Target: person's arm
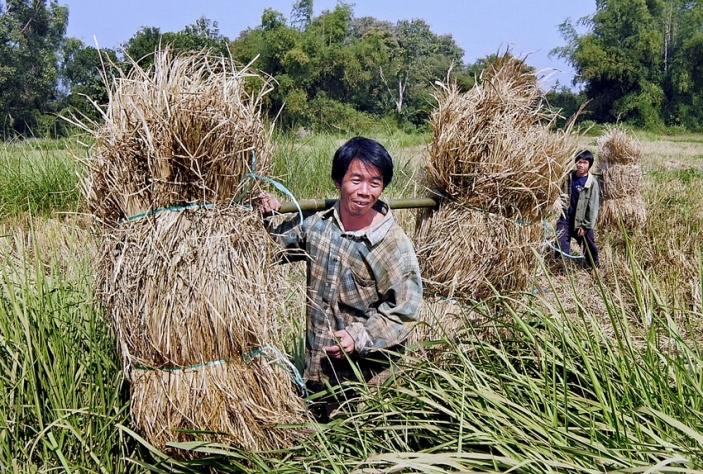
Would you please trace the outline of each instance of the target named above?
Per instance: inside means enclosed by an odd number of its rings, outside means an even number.
[[[589,200],[584,218],[581,227],[586,230],[595,228],[600,204],[600,191],[598,182],[594,179],[590,193]]]

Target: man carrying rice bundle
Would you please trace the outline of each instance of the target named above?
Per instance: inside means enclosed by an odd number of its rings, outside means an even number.
[[[311,392],[320,392],[328,381],[333,385],[352,378],[355,367],[367,381],[388,367],[388,355],[378,353],[382,349],[398,352],[416,320],[422,297],[422,286],[418,262],[411,241],[394,219],[387,204],[378,198],[392,179],[393,165],[391,157],[382,145],[368,138],[356,137],[343,144],[334,154],[331,176],[341,196],[332,208],[306,217],[301,223],[298,215],[269,230],[285,249],[287,261],[307,259],[306,385]],[[265,216],[279,210],[281,205],[273,195],[265,194],[258,205]]]
[[[556,255],[557,259],[569,256],[571,239],[575,239],[580,246],[588,264],[592,268],[599,268],[599,262],[598,250],[595,240],[594,229],[598,214],[600,202],[600,189],[597,181],[590,171],[594,158],[590,151],[584,150],[577,154],[575,161],[576,169],[568,174],[567,178],[562,187],[563,205],[562,213],[557,223],[558,246],[559,250]]]

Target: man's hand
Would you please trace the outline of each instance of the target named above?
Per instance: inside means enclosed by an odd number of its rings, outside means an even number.
[[[582,228],[580,228],[577,230],[577,234],[580,238],[581,237],[585,236],[586,232],[586,229]]]
[[[345,357],[345,353],[349,354],[353,353],[355,346],[354,340],[352,338],[346,330],[340,330],[333,333],[333,336],[339,340],[339,344],[322,348],[330,358],[337,359],[341,359]]]
[[[269,215],[279,210],[281,205],[277,198],[273,194],[269,193],[264,193],[257,199],[256,205],[260,212],[265,215]]]

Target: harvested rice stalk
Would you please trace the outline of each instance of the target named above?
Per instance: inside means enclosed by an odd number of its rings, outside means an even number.
[[[275,320],[276,314],[282,313],[283,283],[282,269],[274,262],[277,248],[265,230],[257,212],[237,207],[214,207],[165,211],[121,224],[105,235],[100,258],[96,270],[99,293],[120,345],[125,364],[158,368],[184,366],[233,357],[280,336]]]
[[[623,129],[618,126],[611,126],[606,129],[606,133],[597,139],[598,157],[599,165],[605,169],[613,165],[640,165],[642,160],[642,152],[641,145]]]
[[[611,198],[603,201],[600,208],[598,218],[598,227],[600,228],[618,231],[623,228],[630,231],[643,228],[647,220],[647,213],[645,203],[640,195],[634,195],[623,198]]]
[[[248,360],[237,358],[183,370],[134,370],[131,379],[131,414],[133,423],[146,438],[159,449],[166,450],[168,442],[200,441],[226,444],[242,449],[253,451],[278,449],[291,446],[302,437],[300,429],[278,427],[285,424],[300,424],[306,421],[304,399],[297,394],[285,362],[263,353]],[[173,457],[189,457],[186,451],[169,450]]]
[[[424,285],[425,296],[442,296],[460,301],[484,298],[494,294],[494,289],[501,292],[523,290],[535,265],[536,258],[533,249],[537,249],[542,243],[542,222],[532,223],[520,222],[466,207],[461,204],[447,202],[428,218],[422,220],[416,233],[414,241]]]
[[[640,196],[642,188],[642,171],[640,165],[611,165],[606,168],[602,168],[601,174],[602,178],[602,197],[604,200],[617,199],[624,199],[630,196]]]
[[[83,186],[91,212],[109,223],[155,209],[194,203],[227,203],[236,198],[244,199],[258,192],[258,184],[249,178],[250,173],[268,174],[272,152],[271,138],[272,128],[262,117],[260,112],[262,99],[271,89],[270,80],[245,67],[238,66],[230,59],[200,53],[175,55],[168,50],[156,53],[154,65],[144,70],[133,60],[129,73],[114,79],[109,85],[109,105],[102,111],[104,122],[83,125],[96,139],[88,165],[90,172]]]
[[[572,132],[571,124],[562,131],[550,131],[559,115],[545,107],[534,74],[526,71],[523,62],[509,56],[504,57],[484,73],[482,83],[465,93],[460,92],[456,84],[438,84],[436,95],[438,105],[431,118],[434,135],[426,170],[429,186],[432,191],[456,201],[510,218],[536,221],[544,218],[558,199],[562,180],[570,168],[571,158],[576,148],[578,135]]]
[[[642,156],[641,148],[638,142],[629,136],[627,132],[618,126],[608,128],[605,134],[598,139],[599,170],[602,177],[602,200],[597,225],[604,230],[613,230],[618,231],[623,227],[628,230],[641,229],[646,223],[646,206],[641,196],[642,186],[642,173],[640,164]]]

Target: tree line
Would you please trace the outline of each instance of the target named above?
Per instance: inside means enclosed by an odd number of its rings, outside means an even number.
[[[567,20],[559,27],[567,46],[554,49],[553,53],[567,60],[575,68],[577,82],[583,86],[583,97],[589,101],[587,110],[591,120],[600,123],[623,122],[654,130],[670,127],[691,131],[702,131],[703,125],[703,0],[595,0],[596,8],[594,15],[574,21]],[[579,32],[580,26],[586,32]]]
[[[450,35],[436,35],[423,19],[386,22],[370,17],[354,17],[352,4],[341,2],[334,8],[313,17],[313,0],[294,0],[288,17],[270,8],[263,11],[260,24],[242,31],[235,40],[221,35],[216,22],[203,17],[179,32],[162,32],[156,27],[142,27],[117,50],[96,48],[65,34],[70,11],[55,0],[0,0],[0,131],[3,138],[15,136],[54,136],[69,133],[69,124],[57,117],[74,113],[100,120],[95,105],[107,103],[106,77],[127,72],[136,63],[147,68],[155,50],[168,46],[175,52],[207,50],[253,66],[274,78],[278,86],[267,98],[266,109],[283,129],[307,128],[315,130],[368,129],[381,122],[388,126],[412,129],[425,127],[433,105],[433,82],[451,79],[468,91],[495,54],[468,65],[463,62],[464,52]],[[703,0],[597,0],[595,14],[575,21],[568,19],[559,27],[567,45],[553,49],[552,54],[564,58],[577,72],[578,93],[563,85],[548,92],[547,99],[568,117],[586,102],[582,118],[600,123],[621,121],[648,128],[675,127],[698,132],[702,127],[700,57],[703,53]]]

